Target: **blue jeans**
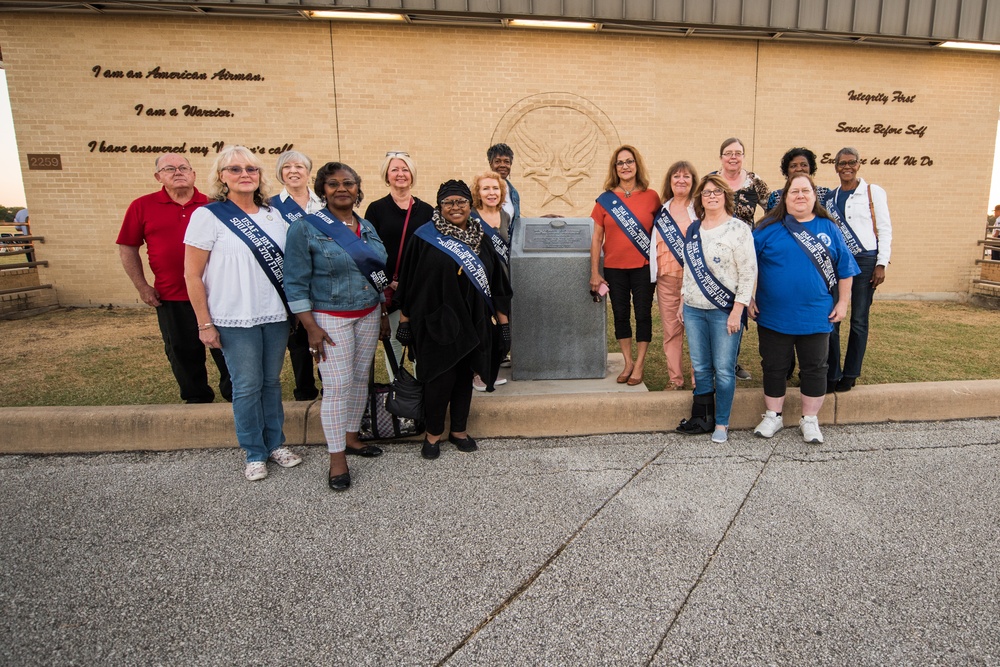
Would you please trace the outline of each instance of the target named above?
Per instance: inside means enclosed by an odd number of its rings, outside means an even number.
[[[246,453],[247,462],[264,462],[272,452],[284,443],[282,392],[280,376],[289,335],[289,323],[284,321],[248,327],[218,327],[223,351],[233,382],[233,413],[238,444]]]
[[[711,394],[714,390],[716,407],[715,420],[717,425],[728,426],[736,386],[735,367],[743,329],[734,334],[729,334],[727,330],[728,313],[717,308],[707,309],[694,308],[684,304],[684,324],[695,381],[694,395]]]
[[[870,283],[877,261],[877,256],[855,256],[861,273],[853,277],[851,298],[850,331],[842,369],[840,361],[840,323],[835,324],[829,340],[828,381],[839,381],[842,377],[855,378],[860,377],[863,360],[866,351],[869,329],[869,315],[875,289]]]

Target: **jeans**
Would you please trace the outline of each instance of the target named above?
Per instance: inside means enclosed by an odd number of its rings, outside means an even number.
[[[870,283],[876,265],[877,257],[860,255],[855,257],[861,272],[853,278],[851,298],[850,330],[843,368],[840,363],[840,323],[835,324],[829,340],[828,381],[839,381],[842,377],[853,378],[860,378],[863,359],[866,352],[869,328],[869,315],[875,289]]]
[[[282,392],[280,376],[289,335],[289,321],[283,321],[247,327],[218,327],[223,351],[233,381],[233,413],[238,444],[246,451],[247,462],[264,462],[271,453],[284,443]]]
[[[164,344],[164,349],[180,391],[181,399],[188,403],[210,403],[214,401],[215,395],[208,383],[206,367],[205,345],[199,339],[197,318],[189,301],[171,301],[163,300],[156,310],[158,324]],[[225,400],[232,401],[232,384],[222,351],[214,348],[209,350],[220,373],[219,391]]]
[[[683,308],[684,323],[695,381],[695,395],[711,394],[714,390],[716,407],[715,420],[717,425],[728,426],[736,385],[735,366],[743,329],[734,334],[729,334],[727,328],[728,313],[717,308],[707,309],[694,308],[685,304]]]

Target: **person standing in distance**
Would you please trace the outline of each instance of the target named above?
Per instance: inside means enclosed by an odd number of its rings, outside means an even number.
[[[851,297],[850,334],[842,368],[839,331],[839,323],[835,324],[829,340],[828,381],[827,392],[845,392],[853,388],[860,374],[868,340],[869,315],[875,291],[885,278],[885,269],[889,262],[891,253],[892,231],[886,193],[880,186],[868,183],[857,175],[861,165],[858,149],[845,147],[838,152],[835,159],[835,168],[840,179],[840,186],[828,194],[824,205],[840,229],[849,248],[861,271],[853,280]]]
[[[509,179],[514,160],[513,150],[506,143],[498,143],[488,149],[487,154],[490,170],[497,173],[504,179],[507,190],[507,196],[504,201],[501,208],[507,213],[511,220],[508,231],[508,237],[512,238],[517,221],[521,214],[520,207],[520,195]]]
[[[155,308],[166,355],[180,390],[181,399],[187,403],[212,403],[216,397],[207,379],[205,346],[199,338],[197,319],[189,300],[184,275],[184,237],[192,212],[207,202],[207,197],[195,188],[196,174],[187,159],[176,154],[169,153],[156,158],[154,177],[162,186],[161,190],[135,199],[127,209],[117,241],[122,264],[143,302]],[[212,357],[220,372],[219,390],[225,400],[232,402],[232,383],[221,349],[210,349]],[[153,275],[153,285],[148,284],[138,248],[146,243],[149,267]]]

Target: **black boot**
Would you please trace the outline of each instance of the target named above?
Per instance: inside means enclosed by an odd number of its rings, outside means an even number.
[[[694,396],[691,419],[683,419],[675,430],[680,433],[694,435],[712,433],[715,428],[715,397],[713,393]]]

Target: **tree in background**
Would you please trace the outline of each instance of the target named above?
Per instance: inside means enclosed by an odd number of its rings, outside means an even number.
[[[7,222],[13,222],[15,214],[24,208],[20,206],[8,207],[0,205],[0,221]]]

